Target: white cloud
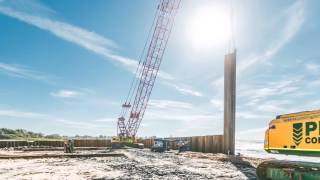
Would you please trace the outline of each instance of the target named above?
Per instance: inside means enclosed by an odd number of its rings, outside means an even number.
[[[319,73],[320,69],[320,64],[312,63],[306,63],[305,66],[308,72],[315,73],[313,74]]]
[[[112,52],[110,48],[114,47],[115,45],[113,41],[97,34],[93,32],[88,31],[82,28],[63,22],[51,19],[47,17],[42,17],[15,10],[11,8],[7,7],[0,7],[0,11],[1,13],[37,27],[41,29],[45,30],[53,34],[58,37],[70,42],[74,43],[82,47],[95,53],[103,56],[114,61],[122,64],[129,68],[132,68],[136,66],[136,61],[122,56],[117,55]]]
[[[149,121],[149,120],[153,121],[162,120],[176,121],[189,122],[198,122],[196,123],[213,120],[214,121],[218,119],[220,119],[220,113],[214,113],[206,111],[202,108],[193,104],[185,102],[180,101],[164,100],[156,100],[152,99],[149,104],[150,106],[147,112],[146,112],[144,120]]]
[[[137,65],[137,61],[133,59],[119,55],[115,54],[111,49],[117,46],[112,40],[104,37],[94,32],[89,31],[80,27],[64,22],[53,19],[45,16],[35,15],[30,13],[26,13],[27,7],[22,9],[25,11],[18,11],[14,9],[9,6],[0,6],[0,13],[4,14],[13,18],[15,18],[21,21],[37,27],[43,30],[45,30],[60,38],[78,45],[88,50],[119,63],[123,65],[132,72],[135,72]],[[159,72],[159,77],[169,81],[175,79],[170,74],[163,72]],[[30,5],[39,7],[40,4],[35,1],[30,1],[31,3],[24,4],[25,3],[19,2],[24,5]],[[52,10],[42,5],[41,5],[41,9],[45,9],[47,12]],[[17,5],[14,6],[17,7]]]
[[[297,0],[297,1],[284,11],[284,16],[286,17],[286,21],[283,23],[285,27],[277,27],[277,29],[281,29],[279,35],[280,39],[279,37],[275,42],[271,43],[269,48],[268,48],[262,53],[258,55],[251,56],[240,61],[238,61],[237,74],[238,77],[245,71],[255,65],[262,64],[260,63],[265,62],[271,59],[275,55],[288,43],[297,35],[301,28],[305,20],[305,2],[303,1]],[[215,87],[222,87],[223,85],[223,76],[217,78],[213,81],[210,83]]]
[[[101,124],[93,123],[98,121],[87,120],[83,121],[84,120],[72,120],[64,118],[53,116],[52,115],[35,112],[21,111],[13,109],[0,109],[0,117],[16,118],[16,119],[20,120],[24,120],[28,119],[29,120],[33,120],[50,121],[50,123],[56,122],[60,125],[65,125],[78,128],[87,129],[92,129],[111,128],[115,128],[115,126],[113,125],[105,125],[101,126]]]
[[[146,123],[142,123],[141,122],[140,127],[147,127],[151,125],[147,123]]]
[[[219,111],[223,111],[224,106],[223,101],[222,99],[211,99],[210,102],[213,106],[213,107]]]
[[[205,111],[202,107],[188,103],[179,101],[163,100],[151,100],[151,106],[146,113],[145,119],[146,121],[151,120],[169,120],[174,121],[193,122],[197,122],[197,123],[205,121],[214,121],[218,119],[222,119],[220,118],[221,113],[217,113]]]
[[[302,78],[300,77],[293,77],[292,79],[280,80],[278,81],[268,82],[261,85],[247,85],[247,87],[240,90],[239,91],[239,96],[237,96],[243,100],[244,98],[246,102],[246,105],[255,106],[262,101],[267,99],[267,98],[283,96],[287,95],[291,95],[294,93],[298,92],[301,88]]]
[[[218,78],[211,82],[211,84],[215,87],[223,87],[224,85],[224,76],[222,76]]]
[[[320,87],[320,80],[315,80],[311,81],[307,83],[309,87],[315,88],[316,87]]]
[[[72,90],[58,90],[60,91],[50,93],[51,96],[65,98],[75,98],[83,95],[83,92],[76,91]]]
[[[19,78],[31,79],[36,80],[46,81],[50,81],[51,77],[48,76],[30,69],[30,68],[21,65],[13,64],[1,63],[0,61],[0,73],[3,73],[7,75]]]
[[[198,123],[202,121],[206,121],[210,120],[214,121],[220,118],[219,116],[212,114],[203,114],[195,112],[181,112],[169,111],[171,112],[165,111],[156,111],[150,110],[146,113],[145,120],[145,121],[154,120],[158,121],[161,120],[177,121],[192,122]]]
[[[273,112],[273,113],[277,112],[284,111],[284,108],[281,107],[277,105],[271,104],[261,104],[263,105],[258,105],[257,109],[260,111],[265,112]]]
[[[60,38],[78,45],[86,49],[102,56],[113,61],[121,64],[129,71],[134,73],[137,66],[137,61],[133,59],[119,55],[115,54],[111,49],[116,46],[113,41],[98,34],[94,32],[89,31],[79,27],[65,22],[59,21],[43,16],[35,15],[21,11],[18,11],[12,8],[8,7],[4,7],[0,6],[0,13],[4,14],[11,17],[32,25],[49,32]],[[173,87],[182,94],[186,95],[199,96],[203,95],[199,92],[186,87],[182,87],[175,85],[171,87]],[[159,71],[158,77],[166,81],[171,80],[176,80],[173,76],[168,73],[161,71]],[[34,0],[32,4],[37,5]],[[45,8],[49,11],[51,9]],[[173,83],[176,84],[176,82]]]
[[[176,89],[177,90],[182,94],[187,95],[197,96],[200,97],[204,95],[200,92],[195,90],[194,90],[181,87],[177,86],[174,86]]]
[[[165,126],[169,123],[171,124],[168,129],[161,132],[156,135],[169,136],[171,132],[176,136],[197,135],[214,134],[221,133],[222,125],[222,120],[223,116],[221,112],[216,112],[216,110],[211,108],[208,104],[199,104],[197,105],[186,102],[180,101],[164,100],[152,99],[145,114],[143,119],[143,123],[147,123],[147,126],[151,128],[155,128],[158,126]],[[142,134],[147,132],[150,135],[154,135],[152,131],[150,133],[148,129],[142,128],[139,131],[139,135],[142,131]],[[210,108],[210,111],[206,111],[205,108]],[[174,129],[173,127],[178,127],[178,129]],[[174,130],[167,130],[172,128]],[[167,132],[168,133],[162,133]]]
[[[249,129],[241,131],[237,131],[236,134],[237,139],[254,140],[264,140],[265,131],[267,130],[267,126],[262,128],[257,128]]]
[[[165,80],[171,80],[171,81],[175,80],[175,77],[174,77],[170,74],[163,71],[159,70],[157,76],[162,79]]]
[[[247,69],[252,66],[258,63],[260,63],[269,60],[283,48],[300,30],[301,29],[305,19],[305,2],[303,1],[298,0],[284,12],[287,19],[280,35],[280,38],[275,42],[267,49],[260,55],[251,57],[246,59],[242,61],[241,62],[237,70],[237,73],[240,74]]]
[[[29,112],[13,110],[0,110],[0,117],[4,117],[19,118],[43,118],[47,117],[47,115],[39,113]]]
[[[163,84],[173,88],[177,90],[180,93],[184,95],[199,97],[203,97],[203,94],[199,91],[195,90],[187,85],[175,82],[165,81],[167,82],[162,82]]]
[[[267,130],[268,127],[267,126],[262,128],[257,128],[245,130],[237,132],[237,134],[248,134],[252,133],[259,132]]]
[[[57,123],[62,123],[66,125],[69,125],[73,127],[81,128],[86,129],[97,128],[98,125],[97,124],[84,122],[71,120],[65,119],[55,119],[55,121],[59,122]]]
[[[97,119],[93,121],[100,122],[117,122],[117,118],[100,118],[102,119]]]
[[[161,100],[153,99],[151,100],[150,100],[148,104],[150,108],[159,109],[189,109],[193,108],[193,105],[190,103],[183,102],[179,101],[165,100]]]
[[[262,115],[260,112],[260,114],[253,111],[240,111],[240,110],[236,112],[236,118],[243,119],[259,119],[268,118],[268,116]]]
[[[252,97],[255,98],[260,98],[277,95],[281,95],[296,91],[298,88],[299,87],[291,86],[288,84],[293,82],[287,81],[283,81],[285,82],[278,82],[274,85],[273,86],[269,83],[270,86],[266,85],[268,86],[258,89],[254,89],[255,93],[252,94]]]

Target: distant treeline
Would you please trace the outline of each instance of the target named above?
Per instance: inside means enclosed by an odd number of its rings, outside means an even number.
[[[62,139],[62,137],[60,135],[56,134],[49,135],[45,135],[41,133],[37,133],[29,131],[22,129],[16,129],[16,130],[4,128],[0,128],[0,139],[24,139],[28,138],[33,139]]]
[[[0,139],[53,139],[57,140],[60,139],[66,139],[71,137],[66,136],[62,136],[58,134],[45,135],[42,133],[37,133],[30,131],[29,131],[22,129],[16,129],[16,130],[4,128],[0,128]],[[106,136],[101,135],[98,137],[94,137],[86,135],[82,136],[78,135],[75,136],[70,138],[84,139],[97,138],[106,138]]]

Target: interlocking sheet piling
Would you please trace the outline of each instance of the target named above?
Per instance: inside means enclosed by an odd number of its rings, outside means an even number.
[[[86,154],[44,154],[26,155],[2,155],[1,154],[0,159],[30,159],[47,158],[74,158],[91,157],[119,157],[126,156],[122,153],[88,153]]]
[[[31,147],[27,148],[16,148],[13,150],[21,150],[25,152],[32,151],[62,151],[65,149],[62,147],[39,147],[33,148],[35,147]],[[77,150],[83,150],[81,151],[85,150],[89,151],[90,150],[105,150],[111,148],[109,147],[76,147],[74,148],[77,152]]]
[[[223,135],[209,135],[207,136],[200,136],[184,137],[183,139],[190,142],[191,150],[191,151],[195,152],[212,153],[223,153]],[[149,139],[139,139],[138,142],[144,144],[145,148],[151,148],[153,144],[153,139],[151,138]],[[170,145],[170,149],[177,150],[178,148],[177,142],[175,141],[170,141],[169,144]],[[177,138],[170,138],[173,139],[181,139],[181,137]]]
[[[191,150],[194,152],[213,153],[222,153],[223,151],[223,135],[213,135],[211,136],[193,136],[191,139]]]
[[[7,140],[0,140],[0,148],[23,147],[21,146],[42,146],[59,147],[63,147],[64,145],[64,141],[62,140],[37,140],[33,141],[19,140],[13,140],[9,139]],[[74,142],[75,147],[111,147],[111,140],[109,139],[75,139]]]

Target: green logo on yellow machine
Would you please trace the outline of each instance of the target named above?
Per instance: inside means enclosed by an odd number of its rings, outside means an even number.
[[[303,134],[303,124],[301,123],[294,123],[293,126],[293,140],[296,145],[297,145],[298,147],[301,142],[303,138],[302,136]]]
[[[293,141],[296,146],[299,146],[301,143],[303,139],[306,144],[320,144],[320,121],[318,126],[317,122],[311,121],[307,121],[309,122],[301,123],[294,123],[293,126]],[[319,135],[318,137],[317,131],[319,131]],[[305,134],[304,132],[305,130]]]

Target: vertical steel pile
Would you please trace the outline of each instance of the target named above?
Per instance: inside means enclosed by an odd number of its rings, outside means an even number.
[[[235,123],[236,101],[236,50],[234,50],[234,52],[226,55],[225,57],[224,78],[224,146],[223,150],[225,154],[229,154],[234,155],[235,151]]]

